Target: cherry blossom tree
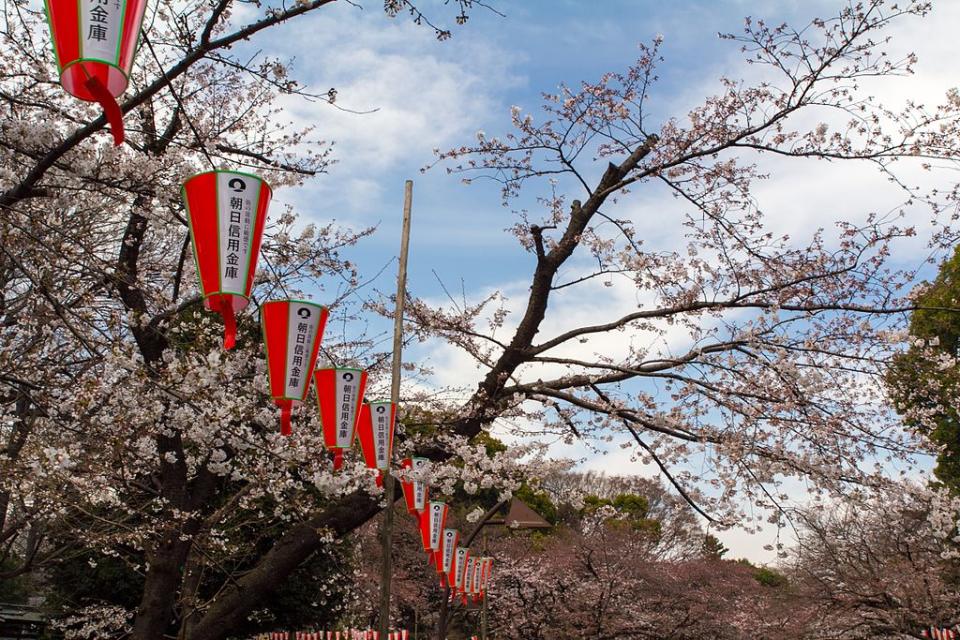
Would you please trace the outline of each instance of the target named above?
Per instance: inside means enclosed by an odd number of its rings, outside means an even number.
[[[942,492],[905,485],[897,491],[879,493],[865,499],[851,500],[805,511],[800,515],[800,540],[790,559],[788,572],[811,613],[810,637],[839,638],[918,637],[920,630],[931,625],[950,628],[955,622],[960,606],[960,592],[956,589],[957,569],[956,516],[959,504]]]
[[[793,598],[787,585],[765,586],[757,578],[757,569],[747,564],[704,557],[694,549],[693,541],[704,538],[702,529],[688,526],[686,541],[661,534],[672,527],[673,509],[664,509],[643,514],[616,508],[616,501],[595,502],[574,519],[568,519],[559,531],[544,538],[509,537],[495,544],[496,555],[502,559],[490,595],[493,627],[498,637],[533,640],[555,637],[627,638],[700,638],[803,637],[808,617],[804,601]]]
[[[0,237],[0,379],[2,454],[0,458],[0,578],[11,579],[80,555],[118,560],[140,577],[133,608],[106,601],[63,620],[70,637],[222,638],[241,625],[302,565],[379,512],[381,494],[360,464],[332,476],[313,411],[302,412],[298,434],[288,441],[276,434],[276,416],[268,397],[258,328],[252,313],[239,318],[239,347],[226,353],[219,346],[220,325],[201,309],[179,189],[184,177],[219,166],[255,171],[278,190],[325,173],[331,160],[329,143],[309,129],[292,129],[277,106],[279,95],[293,96],[338,108],[334,91],[316,95],[293,79],[286,61],[245,54],[241,43],[330,5],[332,0],[259,4],[228,0],[151,3],[136,67],[123,103],[128,133],[125,147],[111,147],[95,109],[72,99],[59,88],[42,8],[35,2],[6,0],[0,40],[5,53],[0,68],[3,117]],[[253,298],[320,295],[344,324],[361,312],[350,301],[360,277],[341,253],[371,231],[298,223],[295,210],[274,203]],[[334,362],[369,361],[374,393],[382,384],[382,355],[363,334],[326,336],[324,356]],[[507,488],[519,482],[521,449],[479,468],[460,459],[445,472]],[[384,5],[389,16],[409,12],[417,22],[430,24],[440,40],[450,34],[403,0]],[[475,460],[478,453],[462,439],[448,446]],[[462,23],[474,0],[450,3]]]
[[[837,239],[822,232],[804,247],[769,232],[751,190],[764,176],[758,157],[872,164],[894,181],[904,166],[951,163],[957,148],[957,94],[936,107],[883,108],[859,87],[865,80],[908,74],[915,59],[883,54],[890,25],[927,14],[928,3],[871,0],[800,30],[750,20],[737,42],[763,77],[752,82],[724,79],[721,91],[682,117],[653,122],[646,108],[660,58],[656,42],[627,70],[546,98],[546,121],[514,112],[515,133],[440,154],[453,173],[498,179],[508,199],[537,182],[546,185],[539,212],[522,212],[513,231],[534,262],[528,297],[515,322],[490,299],[459,310],[412,304],[413,337],[442,340],[464,350],[485,368],[478,389],[461,401],[439,402],[435,393],[405,392],[403,455],[414,450],[434,458],[431,479],[440,494],[493,490],[506,497],[526,478],[551,471],[541,449],[521,444],[492,454],[477,438],[497,420],[582,438],[629,437],[640,460],[657,465],[677,492],[711,521],[751,525],[743,504],[776,508],[779,476],[798,475],[827,491],[883,482],[883,472],[862,467],[862,460],[910,457],[920,446],[879,407],[878,375],[891,347],[886,328],[917,305],[898,293],[912,275],[887,269],[888,255],[913,230],[874,214],[862,224],[842,220]],[[95,110],[68,98],[52,79],[53,59],[36,3],[6,0],[2,29],[0,157],[0,392],[2,399],[0,477],[0,548],[4,578],[42,569],[68,554],[93,551],[125,562],[144,582],[133,610],[107,603],[92,612],[73,612],[79,637],[224,639],[303,563],[372,519],[384,506],[371,477],[358,463],[333,476],[311,411],[300,412],[292,439],[278,436],[253,314],[240,317],[238,347],[229,353],[219,347],[220,325],[201,309],[178,191],[182,178],[215,165],[250,168],[277,188],[292,187],[327,171],[331,158],[328,142],[284,124],[277,95],[333,102],[335,93],[314,94],[291,78],[284,60],[240,57],[240,43],[329,5],[332,0],[268,3],[198,0],[156,3],[125,101],[128,143],[111,148]],[[370,231],[298,224],[295,210],[274,206],[253,298],[322,294],[339,321],[358,317],[350,292],[362,281],[342,253]],[[687,247],[647,250],[621,206],[646,188],[665,189],[687,205]],[[637,290],[638,310],[551,333],[544,323],[553,302],[616,277]],[[373,390],[384,387],[383,354],[362,334],[326,338],[325,358],[370,361]],[[574,353],[568,347],[609,333],[623,338],[624,352]],[[908,196],[940,213],[956,199],[953,191],[920,194],[904,183]],[[644,345],[678,328],[687,338],[679,353]],[[385,10],[430,22],[412,3],[390,0]],[[477,1],[453,2],[459,23]],[[577,257],[590,257],[600,268],[580,273]],[[945,224],[936,240],[953,238]]]
[[[499,419],[500,428],[602,444],[613,441],[633,451],[634,460],[658,469],[704,518],[721,526],[755,526],[783,511],[785,478],[799,478],[815,491],[834,493],[888,482],[885,464],[929,452],[930,445],[902,426],[885,405],[882,375],[904,332],[906,314],[919,305],[906,295],[915,273],[898,269],[890,257],[919,231],[902,220],[924,206],[934,218],[933,255],[957,237],[949,222],[958,198],[950,175],[935,176],[933,165],[953,168],[957,158],[960,96],[949,90],[940,105],[883,106],[865,86],[891,86],[914,69],[915,55],[897,52],[888,36],[894,25],[926,16],[928,2],[889,3],[877,0],[846,4],[835,17],[797,28],[748,18],[741,33],[721,36],[744,51],[751,81],[722,77],[718,91],[683,116],[665,117],[651,97],[661,62],[660,39],[642,48],[640,58],[628,69],[546,95],[539,115],[514,107],[511,131],[439,153],[437,162],[466,183],[498,183],[506,203],[517,208],[513,234],[530,261],[529,289],[518,302],[497,294],[471,303],[440,306],[422,300],[412,308],[419,335],[447,341],[476,363],[483,380],[453,414],[452,430],[469,438]],[[866,165],[903,189],[902,198],[885,204],[883,211],[863,211],[838,192],[836,230],[815,230],[807,243],[776,232],[757,195],[758,184],[814,159],[838,165]],[[655,215],[668,238],[682,237],[682,246],[658,245],[641,237],[637,219]],[[608,287],[622,291],[632,309],[603,294]],[[573,303],[590,300],[589,312],[563,314]],[[927,191],[915,186],[925,171],[938,186]],[[664,214],[663,200],[679,203]]]

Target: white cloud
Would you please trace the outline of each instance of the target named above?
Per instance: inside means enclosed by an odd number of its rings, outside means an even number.
[[[357,109],[380,108],[375,114],[356,116],[323,105],[289,102],[298,122],[316,125],[319,137],[335,140],[338,163],[329,175],[294,194],[281,194],[301,204],[312,215],[369,224],[399,211],[401,175],[415,177],[415,170],[432,159],[432,150],[469,141],[477,129],[500,133],[508,127],[506,92],[520,84],[524,60],[495,44],[495,36],[465,30],[448,43],[436,43],[429,29],[412,25],[407,19],[387,20],[375,5],[363,13],[345,4],[324,11],[270,41],[271,52],[297,56],[296,75],[307,77],[314,92],[337,87],[341,105]],[[507,330],[516,324],[526,299],[533,259],[498,230],[510,222],[486,200],[495,188],[477,186],[451,193],[453,181],[437,171],[418,179],[414,241],[432,244],[431,266],[443,265],[445,282],[465,274],[469,299],[476,300],[493,289],[505,292],[512,313]],[[772,180],[757,184],[756,195],[774,230],[802,241],[817,227],[831,229],[835,219],[861,219],[869,211],[886,212],[903,198],[872,169],[839,163],[795,162],[762,156],[763,163],[775,173]],[[921,60],[916,76],[869,87],[883,101],[898,104],[908,97],[933,103],[955,82],[953,28],[960,18],[960,3],[938,5],[932,19],[910,21],[895,33],[894,47],[904,51],[915,45]],[[743,75],[742,56],[733,44],[725,55],[666,61],[661,74],[666,77],[679,65],[682,82],[674,84],[672,92],[659,88],[654,92],[656,114],[681,116],[718,88],[716,80],[722,73]],[[610,319],[637,308],[637,291],[616,279],[613,287],[591,286],[556,296],[540,334],[541,340],[578,325]],[[634,218],[649,250],[680,250],[685,243],[680,220],[685,208],[656,187],[637,189],[614,214]],[[410,357],[425,358],[436,370],[437,383],[473,390],[483,371],[470,356],[445,344],[412,349]],[[642,334],[625,339],[624,334],[602,335],[557,350],[559,355],[588,358],[596,354],[624,354],[630,340],[643,347],[648,340],[675,353],[686,347],[686,332],[674,328],[663,340]],[[716,30],[738,30],[740,13],[799,12],[831,14],[840,3],[765,3],[746,3],[716,27],[668,16],[666,26],[697,28],[704,38],[713,38]],[[618,38],[616,25],[607,20],[599,30],[586,23],[567,30],[537,23],[524,27],[540,43],[542,57],[582,41],[577,34]],[[774,559],[762,546],[775,543],[776,529],[770,526],[754,537],[737,530],[718,534],[735,555],[768,562]],[[612,444],[606,456],[593,456],[583,467],[615,473],[653,473],[630,460],[631,451]],[[482,246],[491,268],[464,272],[465,255]],[[556,455],[580,458],[588,454],[582,446],[557,444]],[[425,267],[426,277],[411,282],[419,292],[429,292],[434,282]],[[538,78],[532,90],[552,90],[561,78]],[[532,91],[521,99],[528,110],[535,112],[536,96]],[[437,193],[449,201],[419,204]],[[664,30],[670,47],[671,34],[657,17],[655,30]],[[384,252],[377,246],[373,262],[382,265]],[[498,267],[504,263],[517,267],[507,276]],[[583,75],[593,80],[610,66]],[[537,372],[544,377],[561,372],[554,368]],[[631,41],[648,39],[645,33],[630,35]],[[435,303],[445,302],[437,291]]]
[[[331,88],[337,89],[337,105],[345,109],[373,112],[358,114],[291,96],[281,99],[297,125],[315,127],[315,138],[335,141],[334,156],[337,163],[326,178],[312,182],[292,196],[310,214],[325,218],[354,219],[363,225],[378,221],[383,207],[396,208],[403,184],[398,180],[394,190],[383,179],[404,171],[410,178],[433,159],[433,149],[448,147],[472,134],[491,112],[506,112],[499,96],[520,81],[511,73],[509,55],[486,42],[457,37],[447,42],[437,42],[430,28],[415,25],[404,16],[389,20],[376,5],[363,12],[345,3],[301,19],[295,28],[281,28],[268,41],[270,54],[295,58],[293,75],[306,83],[309,92],[324,94]]]

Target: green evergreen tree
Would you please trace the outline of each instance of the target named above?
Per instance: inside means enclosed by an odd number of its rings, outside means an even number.
[[[711,534],[705,534],[701,549],[704,559],[717,560],[721,560],[723,557],[729,550],[720,540]]]
[[[960,389],[960,367],[948,364],[960,354],[960,246],[953,256],[942,264],[935,280],[923,286],[916,297],[916,304],[922,308],[912,313],[909,329],[912,343],[907,350],[894,358],[886,377],[890,394],[895,406],[907,425],[917,428],[940,448],[934,472],[937,480],[954,492],[960,493],[960,416],[957,405]]]

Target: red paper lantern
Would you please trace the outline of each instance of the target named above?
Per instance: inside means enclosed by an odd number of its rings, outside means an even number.
[[[478,578],[480,576],[474,571],[478,566],[479,558],[473,558],[469,558],[466,567],[462,590],[463,603],[467,604],[468,597],[473,595],[475,592],[475,577]]]
[[[435,562],[437,570],[441,577],[441,585],[448,582],[447,578],[452,570],[454,563],[455,552],[457,548],[459,539],[459,530],[446,527],[443,531],[441,546],[435,557]]]
[[[339,470],[343,463],[343,452],[351,447],[357,432],[357,426],[360,416],[367,378],[366,371],[353,368],[337,367],[318,369],[314,375],[318,406],[323,429],[325,446],[334,454],[334,469]]]
[[[110,125],[116,146],[122,144],[124,137],[122,111],[116,100],[127,88],[128,80],[137,46],[147,0],[45,0],[45,4],[60,77],[60,83],[68,93],[79,99],[100,104]]]
[[[479,598],[485,597],[488,584],[491,576],[493,559],[489,557],[483,557],[481,560],[481,572],[480,583],[478,593]]]
[[[236,328],[235,313],[247,306],[255,274],[261,239],[272,191],[265,181],[250,174],[226,171],[212,171],[193,176],[184,183],[182,191],[187,211],[199,280],[206,308],[221,314],[225,325],[224,348],[231,349],[235,344]]]
[[[425,481],[413,479],[415,480],[401,480],[401,484],[407,508],[409,513],[415,515],[424,511],[428,502],[429,486]],[[402,468],[411,470],[415,472],[421,471],[423,467],[429,463],[429,459],[420,457],[404,459],[402,462]]]
[[[474,596],[475,601],[478,601],[481,587],[481,583],[483,562],[483,558],[476,558],[472,560],[472,572],[471,589],[470,593]]]
[[[419,525],[423,547],[425,551],[429,553],[431,562],[433,562],[433,552],[440,550],[442,539],[442,533],[445,526],[448,512],[448,507],[446,503],[439,501],[430,501],[427,509],[421,515],[419,519]]]
[[[392,454],[396,408],[390,401],[376,401],[362,405],[358,429],[358,436],[361,446],[363,457],[368,468],[378,470],[377,484],[382,486],[382,477],[384,472],[389,472]]]
[[[292,431],[290,422],[292,407],[304,401],[308,392],[310,380],[314,369],[328,314],[326,307],[308,302],[292,300],[276,300],[264,303],[261,307],[261,324],[267,355],[271,397],[281,409],[281,433],[288,436]]]
[[[454,594],[459,590],[463,590],[465,581],[466,571],[470,556],[469,548],[459,546],[456,550],[454,564],[452,568],[452,572],[449,583]]]

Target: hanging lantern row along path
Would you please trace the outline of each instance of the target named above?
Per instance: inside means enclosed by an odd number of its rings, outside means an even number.
[[[314,378],[325,446],[334,453],[334,470],[342,468],[344,453],[357,439],[366,467],[377,470],[377,484],[382,486],[384,474],[390,474],[397,406],[389,401],[364,402],[367,372],[353,368],[315,368],[328,314],[326,307],[308,301],[276,300],[261,304],[261,325],[267,355],[271,397],[281,410],[281,434],[290,435],[292,408],[304,402],[309,391],[310,378]],[[229,349],[236,345],[236,313],[248,306],[272,190],[266,182],[254,175],[232,171],[211,171],[188,178],[182,188],[205,308],[220,314],[224,323],[224,348]],[[459,549],[459,531],[446,527],[449,508],[444,501],[429,501],[429,485],[415,475],[430,461],[417,457],[404,460],[401,467],[414,472],[413,479],[400,479],[408,512],[418,517],[422,545],[443,586],[449,586],[453,597],[483,599],[492,570],[492,557],[471,557],[468,549]]]
[[[293,633],[286,631],[271,632],[257,635],[253,640],[379,640],[380,632],[373,630],[365,630],[351,629],[342,631],[297,631]],[[409,630],[398,630],[388,632],[388,640],[409,640]]]
[[[145,11],[148,0],[45,0],[45,6],[62,87],[71,95],[83,101],[99,103],[110,126],[115,145],[123,144],[124,137],[122,111],[116,100],[127,88]]]
[[[460,538],[458,529],[446,527],[450,507],[443,501],[430,501],[421,509],[412,510],[418,520],[423,550],[428,556],[428,561],[437,571],[441,586],[450,587],[453,598],[460,594],[465,604],[470,596],[478,603],[484,596],[492,573],[493,559],[489,557],[471,558],[470,548],[458,546]],[[415,481],[401,481],[408,505],[415,501]],[[402,465],[406,468],[414,468],[414,459],[407,459]],[[423,494],[427,493],[429,488],[425,488]]]
[[[368,374],[361,369],[340,367],[315,369],[329,311],[323,305],[301,300],[273,300],[261,304],[261,326],[267,355],[271,397],[281,410],[281,434],[292,434],[291,416],[293,407],[305,402],[313,377],[326,447],[333,452],[335,470],[342,468],[344,452],[358,440],[366,467],[377,470],[377,484],[382,486],[384,474],[390,474],[397,408],[391,401],[363,402]],[[199,281],[206,309],[220,313],[224,323],[224,349],[232,349],[236,343],[236,313],[248,306],[272,190],[266,182],[253,174],[231,171],[210,171],[186,179],[182,190],[188,218]],[[418,516],[423,548],[440,576],[441,584],[449,584],[453,591],[481,598],[493,560],[477,558],[467,567],[468,552],[457,553],[458,531],[446,528],[448,507],[443,501],[429,501],[429,486],[425,481],[416,478],[400,480],[408,512]],[[418,472],[430,461],[417,457],[402,461],[402,468]]]
[[[342,468],[344,451],[358,438],[367,468],[377,469],[379,486],[390,471],[397,406],[390,401],[363,402],[367,373],[359,369],[327,368],[314,372],[328,314],[326,307],[308,301],[276,300],[261,305],[261,323],[267,354],[271,396],[281,411],[281,434],[292,434],[291,409],[305,401],[314,375],[325,445],[334,454],[334,470]],[[204,307],[221,315],[224,325],[224,349],[232,349],[236,343],[236,314],[248,306],[272,190],[266,182],[253,174],[234,171],[210,171],[185,180],[182,190]],[[127,87],[148,0],[44,0],[62,87],[77,99],[100,103],[117,146],[124,142],[123,114],[117,100]],[[492,558],[470,558],[469,550],[458,548],[459,532],[445,527],[449,507],[441,501],[428,501],[429,490],[425,481],[401,481],[409,513],[418,514],[423,545],[442,582],[450,585],[454,596],[482,598],[492,569]],[[404,460],[404,467],[416,471],[426,463],[426,458]],[[370,631],[365,637],[376,639],[380,633]],[[297,634],[297,638],[308,638],[311,634]]]

